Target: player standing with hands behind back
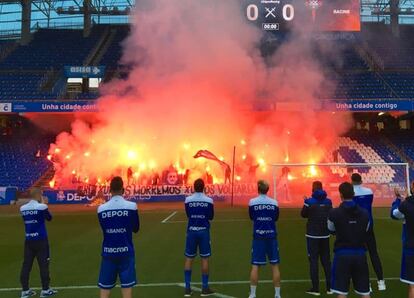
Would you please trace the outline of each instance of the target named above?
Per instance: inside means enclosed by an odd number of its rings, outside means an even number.
[[[209,258],[211,255],[210,232],[210,222],[214,217],[214,207],[213,200],[204,194],[204,182],[201,178],[194,181],[194,194],[186,198],[185,203],[185,208],[188,219],[186,243],[185,254],[186,258],[184,267],[185,287],[185,297],[189,297],[192,295],[191,284],[192,265],[194,259],[197,255],[197,249],[199,249],[199,254],[201,258],[202,280],[202,289],[201,296],[203,297],[213,295],[214,293],[209,287]]]
[[[280,289],[280,276],[279,265],[280,261],[276,227],[275,223],[279,217],[279,209],[277,201],[267,196],[269,189],[269,184],[263,180],[259,180],[257,184],[259,196],[249,201],[249,212],[250,218],[253,222],[252,262],[252,265],[250,277],[250,293],[249,298],[256,298],[256,291],[259,278],[259,266],[266,265],[268,260],[272,267],[273,281],[275,289],[275,298],[281,298]]]
[[[137,207],[135,203],[125,200],[122,196],[124,192],[123,181],[121,177],[114,177],[110,183],[110,192],[112,196],[110,200],[98,208],[98,214],[99,222],[103,232],[102,257],[98,286],[101,288],[100,295],[101,298],[109,298],[111,289],[115,287],[118,275],[119,276],[121,285],[123,298],[132,298],[132,288],[136,283],[135,257],[134,246],[132,240],[132,232],[137,233],[139,230],[139,219]]]

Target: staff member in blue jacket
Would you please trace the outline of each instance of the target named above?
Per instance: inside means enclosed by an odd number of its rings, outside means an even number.
[[[377,278],[378,290],[382,291],[386,290],[386,287],[383,274],[383,270],[380,258],[378,253],[375,235],[374,232],[374,223],[372,214],[373,194],[372,190],[366,187],[362,186],[362,178],[360,174],[354,173],[351,177],[352,183],[354,187],[354,192],[355,194],[353,200],[357,204],[368,212],[370,223],[370,228],[368,232],[367,246],[373,268],[376,274]]]
[[[403,202],[401,196],[398,190],[396,188],[395,192],[397,199],[392,203],[391,216],[393,219],[397,219],[404,220],[403,231],[402,235],[403,249],[401,267],[401,273],[400,278],[401,282],[408,284],[408,298],[414,298],[414,196],[412,195],[408,196]],[[414,182],[411,186],[411,193],[414,193]]]
[[[320,258],[325,275],[327,293],[332,295],[330,281],[331,277],[330,246],[330,233],[327,227],[328,214],[332,208],[332,201],[327,197],[327,193],[323,189],[322,183],[319,180],[312,183],[312,196],[309,198],[305,198],[304,205],[301,212],[301,216],[308,219],[307,221],[306,230],[307,250],[310,263],[310,273],[312,284],[312,288],[306,292],[311,295],[320,296],[319,285],[319,272],[318,263]]]
[[[139,230],[139,219],[137,207],[135,203],[127,201],[123,197],[124,189],[122,177],[114,177],[110,183],[110,192],[112,196],[108,202],[100,206],[97,211],[99,222],[103,232],[102,255],[101,265],[98,285],[100,288],[100,298],[109,298],[111,289],[115,287],[118,276],[121,284],[123,298],[132,298],[132,287],[136,284],[135,253],[132,238],[132,233],[137,233]]]
[[[214,217],[214,204],[212,199],[203,194],[205,185],[203,179],[197,179],[194,183],[194,194],[186,198],[185,203],[185,209],[188,219],[186,243],[185,254],[186,258],[184,267],[185,289],[184,297],[189,297],[192,295],[191,284],[192,266],[194,258],[197,256],[197,250],[199,250],[199,254],[201,258],[202,282],[202,290],[201,295],[202,297],[214,295],[214,291],[209,288],[209,258],[211,255],[210,232],[210,222]]]
[[[279,219],[279,209],[277,201],[267,196],[269,189],[269,184],[263,180],[257,182],[259,196],[250,200],[249,205],[249,212],[250,218],[253,222],[252,260],[252,266],[250,276],[250,293],[249,298],[256,298],[256,291],[259,278],[259,266],[266,265],[268,261],[272,266],[273,283],[275,290],[275,298],[281,298],[280,285],[280,275],[279,266],[280,260],[276,226],[275,222]]]
[[[29,288],[29,280],[30,274],[35,257],[36,258],[39,266],[42,286],[40,297],[47,297],[55,295],[57,291],[49,287],[50,280],[49,269],[49,244],[45,221],[52,221],[52,216],[49,211],[47,205],[42,203],[42,192],[40,188],[32,188],[30,191],[31,200],[20,208],[20,212],[24,221],[25,227],[25,232],[24,259],[21,271],[20,277],[22,288],[21,298],[26,298],[36,295],[36,292]]]

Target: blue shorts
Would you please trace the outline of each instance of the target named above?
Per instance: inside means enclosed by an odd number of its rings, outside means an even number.
[[[359,295],[369,295],[370,291],[369,276],[369,272],[367,260],[365,253],[356,254],[340,253],[336,252],[334,256],[332,268],[331,283],[331,287],[332,291],[336,294],[344,295],[348,295],[351,280],[352,280],[354,291]]]
[[[252,259],[251,263],[254,265],[266,265],[268,260],[270,264],[279,264],[280,262],[279,250],[278,243],[277,239],[253,239],[252,246]]]
[[[402,257],[401,272],[400,279],[401,281],[410,285],[414,285],[414,250],[404,249],[403,252]]]
[[[202,230],[204,231],[194,232],[187,232],[186,245],[185,252],[185,256],[189,258],[193,258],[197,256],[197,249],[199,249],[199,253],[200,257],[205,258],[207,258],[211,256],[211,248],[210,235],[209,230]]]
[[[115,287],[118,275],[119,275],[120,282],[122,288],[130,288],[137,284],[136,276],[135,263],[135,257],[102,257],[98,286],[103,289],[111,289]]]

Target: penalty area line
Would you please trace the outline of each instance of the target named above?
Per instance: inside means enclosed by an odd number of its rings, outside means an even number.
[[[92,289],[96,289],[99,287],[96,285],[69,285],[67,286],[56,286],[51,288],[58,290],[73,290]],[[184,284],[180,282],[169,282],[165,283],[145,283],[136,285],[135,287],[172,287],[181,286]],[[251,282],[246,280],[244,281],[241,280],[237,281],[212,281],[208,284],[215,285],[235,285],[248,284]],[[282,278],[281,282],[282,284],[299,283],[306,283],[312,281],[309,279],[297,279],[283,280]],[[6,292],[21,291],[21,287],[17,288],[0,288],[0,292]],[[392,281],[400,280],[400,277],[391,277],[383,279],[387,280]],[[258,283],[272,283],[272,280],[262,280]],[[199,286],[203,284],[200,282],[192,282],[192,285],[197,285]],[[38,287],[33,288],[33,290],[42,290]],[[370,281],[375,281],[375,278],[371,278]],[[231,296],[218,296],[221,297],[233,297]],[[322,279],[320,282],[321,283],[325,282]],[[119,287],[119,285],[116,286]]]
[[[168,222],[169,218],[170,219],[178,213],[178,211],[175,211],[173,212],[163,220],[160,222],[164,224]]]

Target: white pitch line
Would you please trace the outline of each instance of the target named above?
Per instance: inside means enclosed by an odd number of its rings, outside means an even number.
[[[212,296],[222,298],[236,298],[233,296],[231,296],[215,292]],[[202,289],[197,287],[192,286],[191,289],[196,291],[197,292],[202,292]],[[176,284],[180,287],[185,288],[185,284],[183,283],[178,283],[180,284]]]
[[[215,223],[220,222],[249,222],[252,220],[248,219],[214,219],[211,221]],[[169,220],[172,216],[170,217],[166,217],[168,218],[161,223],[165,223],[172,224],[177,223],[186,223],[189,221],[185,220]],[[281,218],[283,219],[279,219],[278,222],[291,221],[301,221],[305,222],[306,220],[302,218]],[[379,218],[374,218],[374,220],[388,220],[388,218],[391,222],[391,218],[389,217],[377,217]]]
[[[56,286],[52,288],[60,290],[66,290],[89,289],[96,289],[99,287],[96,285],[71,285],[67,286]],[[139,284],[135,287],[168,287],[181,286],[182,282],[170,282],[168,283],[147,283]],[[249,284],[251,281],[244,281],[238,280],[240,281],[212,281],[208,284],[215,285],[230,285]],[[283,280],[282,278],[281,282],[282,284],[291,283],[301,283],[310,282],[310,279],[297,279]],[[0,288],[0,292],[4,292],[21,291],[21,287],[17,288]],[[385,278],[385,280],[390,280],[392,281],[401,279],[398,277],[391,277],[389,278]],[[258,283],[272,283],[272,280],[262,280]],[[193,285],[202,285],[202,282],[192,282]],[[39,290],[42,288],[31,288],[34,290]],[[375,278],[371,278],[371,281],[377,280]],[[325,281],[321,280],[320,282],[322,283]]]
[[[215,223],[218,222],[248,222],[252,220],[246,219],[217,219],[215,220],[211,221]],[[186,223],[189,221],[183,220],[175,220],[166,222],[164,222],[169,224],[176,223]]]
[[[164,223],[163,224],[167,223],[168,220],[172,218],[172,217],[178,213],[178,211],[175,211],[173,212],[160,223]]]

